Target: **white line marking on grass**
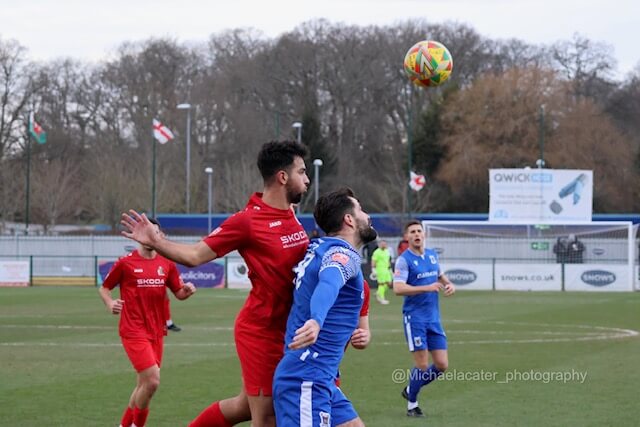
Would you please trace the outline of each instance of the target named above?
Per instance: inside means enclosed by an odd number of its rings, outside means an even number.
[[[32,346],[39,347],[76,347],[80,348],[82,347],[91,348],[114,347],[122,347],[121,342],[105,343],[88,343],[84,342],[80,343],[72,342],[11,342],[1,343],[0,341],[0,347],[28,347]],[[234,346],[235,344],[231,342],[216,342],[214,343],[164,343],[165,347],[225,347]]]
[[[538,331],[524,330],[520,331],[472,330],[450,330],[449,333],[485,335],[543,335],[543,338],[501,339],[479,340],[450,340],[451,345],[482,344],[518,344],[579,342],[609,340],[636,337],[640,334],[637,330],[590,325],[582,325],[489,321],[466,321],[454,320],[446,323],[477,323],[512,326],[521,326],[549,328],[565,328],[582,329],[582,331]],[[25,347],[30,346],[53,347],[57,346],[72,347],[101,347],[122,346],[119,342],[114,343],[60,342],[0,342],[1,347]],[[4,327],[17,328],[79,330],[85,329],[98,330],[115,329],[115,326],[41,325],[1,325]],[[234,346],[234,342],[215,342],[185,343],[165,342],[165,346],[186,347],[221,347]],[[218,331],[232,331],[234,327],[224,326],[196,326],[190,327],[186,326],[191,330]],[[404,341],[373,341],[378,345],[405,345]],[[403,334],[401,329],[374,329],[373,331]],[[588,328],[592,331],[584,331]]]

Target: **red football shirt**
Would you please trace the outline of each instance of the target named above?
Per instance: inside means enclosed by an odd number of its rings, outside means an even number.
[[[364,282],[364,297],[362,307],[360,313],[360,317],[368,316],[369,314],[370,302],[369,304],[370,296],[370,287],[367,281],[365,279]]]
[[[166,287],[168,287],[175,293],[183,286],[175,263],[157,254],[153,259],[144,258],[136,250],[117,260],[102,284],[104,288],[113,289],[116,285],[120,284],[120,299],[124,300],[123,309],[120,315],[119,330],[120,336],[127,338],[138,338],[155,339],[160,336],[166,335],[166,321],[164,311],[164,303],[166,296]]]
[[[263,202],[261,193],[254,193],[250,198],[246,207],[226,220],[203,241],[220,257],[234,250],[238,251],[248,266],[248,276],[252,284],[252,288],[237,321],[262,333],[274,332],[280,335],[284,334],[293,296],[293,269],[305,254],[309,241],[306,233],[296,217],[292,209],[276,209]]]

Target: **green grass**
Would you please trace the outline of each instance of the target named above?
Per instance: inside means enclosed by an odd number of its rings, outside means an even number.
[[[453,298],[441,299],[443,321],[449,337],[450,378],[438,380],[422,390],[420,401],[428,419],[407,419],[400,392],[402,385],[393,380],[393,371],[409,369],[413,362],[404,342],[401,319],[401,299],[392,297],[390,306],[371,305],[372,344],[366,351],[348,350],[342,365],[343,388],[368,426],[393,427],[412,426],[637,426],[640,410],[636,397],[640,378],[640,337],[624,330],[640,331],[640,293],[528,293],[459,291]],[[28,288],[24,289],[0,289],[0,425],[41,426],[117,426],[136,378],[117,337],[117,317],[107,314],[94,288]],[[232,322],[247,294],[230,290],[200,290],[190,301],[172,303],[173,317],[184,331],[170,334],[166,340],[161,386],[152,403],[149,426],[184,426],[212,401],[237,394],[240,386],[240,370],[233,345]],[[562,372],[587,374],[586,381],[536,381],[526,377]],[[484,371],[485,378],[477,378]]]

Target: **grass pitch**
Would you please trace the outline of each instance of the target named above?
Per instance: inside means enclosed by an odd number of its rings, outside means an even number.
[[[636,426],[640,417],[637,395],[640,382],[640,293],[540,293],[459,291],[453,298],[441,298],[443,322],[449,338],[450,367],[447,376],[422,389],[419,401],[428,418],[411,420],[405,416],[406,404],[399,394],[413,361],[404,342],[401,318],[401,298],[392,297],[388,307],[372,303],[370,315],[373,339],[369,348],[363,351],[349,349],[342,364],[343,388],[368,426],[390,427],[421,426]],[[0,290],[0,426],[117,426],[136,378],[117,337],[117,317],[107,313],[94,288],[34,288]],[[167,336],[160,388],[152,402],[148,426],[184,426],[212,401],[235,395],[240,388],[240,371],[233,344],[232,324],[247,294],[236,290],[200,290],[190,301],[172,301],[173,319],[184,331]]]

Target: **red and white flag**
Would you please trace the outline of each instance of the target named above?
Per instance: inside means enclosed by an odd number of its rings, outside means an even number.
[[[159,143],[164,144],[174,138],[173,134],[169,128],[156,119],[153,119],[153,134],[155,138]]]
[[[412,171],[410,171],[410,179],[409,186],[415,191],[420,191],[426,184],[426,180],[424,176],[425,175],[419,175],[415,173]]]

